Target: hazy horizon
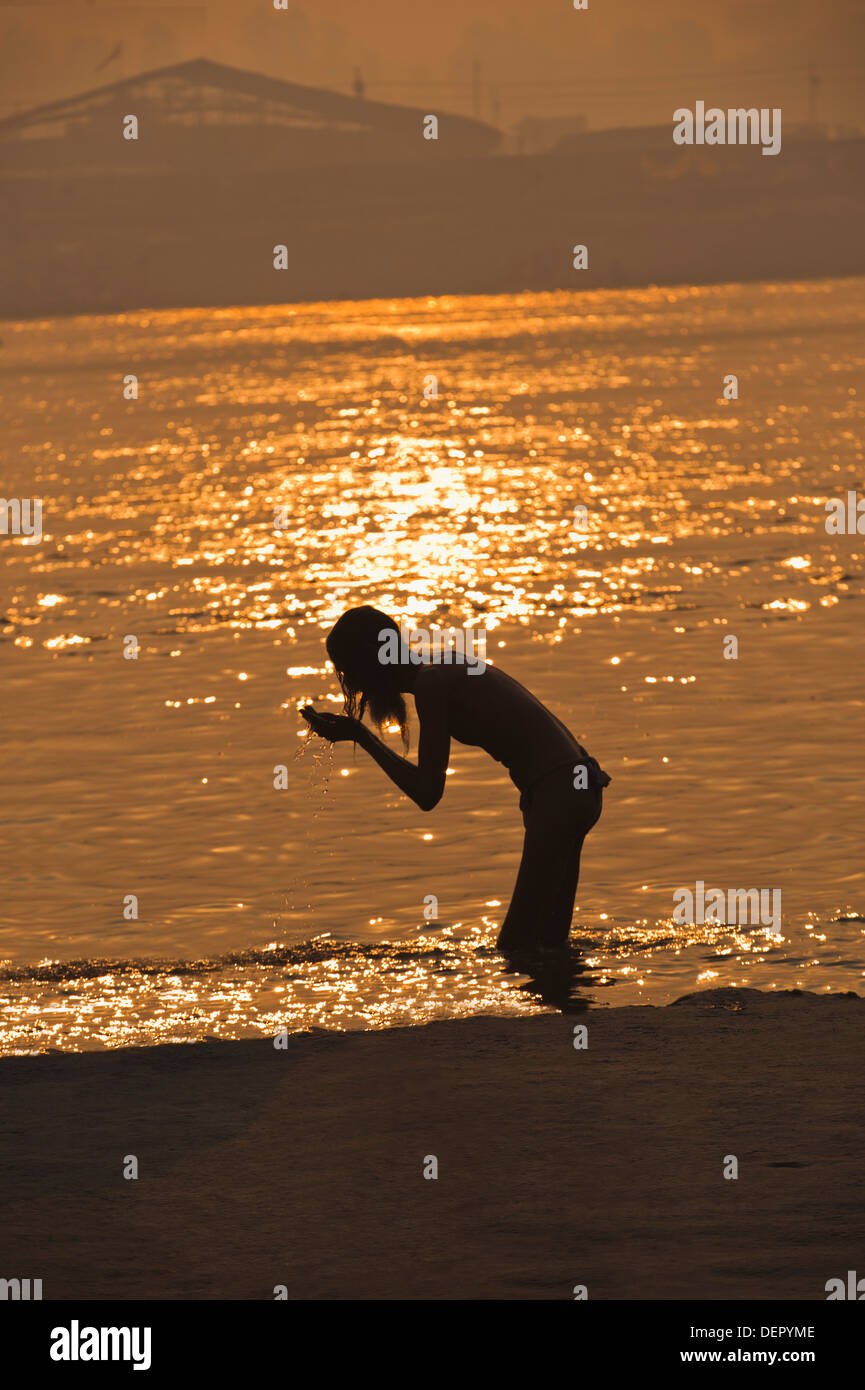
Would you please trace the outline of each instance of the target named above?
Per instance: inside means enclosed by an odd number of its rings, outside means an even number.
[[[708,104],[782,107],[790,124],[814,117],[830,125],[865,126],[865,91],[857,76],[865,46],[865,8],[860,0],[831,0],[817,8],[796,0],[773,0],[757,9],[740,2],[721,9],[687,0],[664,0],[650,7],[628,0],[612,11],[590,0],[587,11],[575,11],[568,0],[531,9],[516,0],[474,0],[469,10],[457,0],[443,0],[433,12],[387,0],[359,9],[347,0],[326,0],[276,11],[269,0],[216,0],[208,5],[86,4],[73,7],[5,5],[0,13],[0,117],[155,68],[203,57],[307,85],[349,92],[357,69],[370,99],[470,114],[507,129],[528,117],[585,117],[590,128],[667,122],[674,108],[703,98]],[[810,63],[820,85],[811,86]]]

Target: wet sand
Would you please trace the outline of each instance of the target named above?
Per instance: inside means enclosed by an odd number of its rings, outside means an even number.
[[[478,1018],[376,1032],[295,1034],[281,1051],[269,1039],[6,1059],[0,1062],[0,1216],[4,1277],[43,1278],[45,1299],[269,1299],[280,1284],[292,1299],[568,1299],[581,1283],[592,1299],[825,1299],[825,1282],[861,1265],[861,1172],[865,1120],[857,1094],[865,1028],[865,1001],[856,997],[709,991],[667,1008],[640,1007],[523,1019]],[[127,1154],[139,1160],[138,1181],[121,1176]],[[588,1026],[588,1049],[573,1048],[573,1028]],[[726,1155],[738,1158],[738,1180],[722,1177]],[[425,1157],[438,1159],[437,1180],[423,1178]]]

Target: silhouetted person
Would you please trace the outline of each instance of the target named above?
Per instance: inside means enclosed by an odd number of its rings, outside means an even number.
[[[343,692],[345,715],[322,713],[307,705],[302,712],[312,731],[333,742],[355,741],[423,811],[432,810],[442,797],[452,740],[482,748],[507,768],[518,790],[525,829],[524,848],[514,891],[496,944],[505,952],[567,945],[578,880],[583,841],[602,813],[602,790],[611,780],[562,723],[535,696],[500,669],[475,660],[438,659],[423,662],[406,645],[394,620],[368,605],[343,613],[325,641]],[[390,750],[362,721],[366,711],[377,728],[394,720],[408,749],[405,692],[413,694],[419,722],[418,765]]]

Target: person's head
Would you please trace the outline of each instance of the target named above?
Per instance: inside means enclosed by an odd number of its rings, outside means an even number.
[[[344,697],[346,714],[359,719],[368,711],[372,721],[379,728],[391,720],[398,724],[404,743],[408,748],[407,711],[401,687],[402,669],[402,648],[399,628],[393,619],[371,606],[366,605],[345,611],[326,638],[326,650],[336,672]]]

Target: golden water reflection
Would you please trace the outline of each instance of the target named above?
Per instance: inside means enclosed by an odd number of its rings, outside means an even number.
[[[472,762],[455,761],[454,786],[472,781],[471,825],[422,863],[405,841],[422,837],[384,798],[361,806],[353,767],[341,769],[345,794],[319,838],[303,835],[323,800],[299,777],[276,809],[270,771],[295,740],[298,699],[337,700],[321,654],[321,632],[351,603],[373,602],[408,619],[484,625],[495,660],[511,661],[614,768],[610,816],[596,833],[582,895],[610,909],[580,915],[581,994],[599,1003],[664,1001],[713,982],[824,989],[861,978],[861,932],[855,921],[820,912],[841,884],[855,914],[863,885],[849,843],[861,810],[860,695],[849,667],[860,646],[857,603],[865,591],[861,537],[825,534],[824,500],[861,482],[863,279],[802,284],[694,287],[145,313],[5,325],[0,395],[6,439],[5,493],[45,497],[43,543],[4,538],[5,727],[16,820],[9,828],[0,957],[8,957],[0,1038],[8,1049],[103,1046],[314,1027],[382,1027],[474,1013],[546,1009],[558,985],[504,972],[490,919],[453,893],[464,928],[406,937],[419,897],[384,866],[409,864],[408,882],[466,883],[483,870],[482,904],[511,887],[513,865],[499,845],[518,816]],[[635,883],[687,883],[715,869],[720,837],[725,882],[782,882],[802,906],[783,943],[673,933],[664,917],[671,889],[644,918]],[[150,913],[135,931],[117,917],[131,880]],[[743,660],[726,671],[718,656],[722,628],[743,635]],[[122,399],[120,365],[143,361],[140,401]],[[735,367],[744,386],[736,402],[721,398],[723,375]],[[126,633],[138,635],[143,659],[127,663],[118,656]],[[347,845],[358,844],[362,871],[354,880]]]
[[[555,1009],[578,1013],[592,1005],[669,1004],[689,991],[711,987],[720,977],[711,964],[724,962],[724,988],[791,989],[831,992],[839,986],[826,978],[837,959],[817,919],[808,923],[798,942],[762,929],[737,929],[708,924],[674,932],[671,922],[616,923],[601,913],[592,925],[582,922],[568,962],[507,963],[491,945],[498,923],[485,916],[478,928],[451,927],[397,942],[362,945],[320,937],[296,947],[277,943],[234,957],[195,962],[45,962],[28,970],[3,970],[0,1010],[0,1055],[105,1049],[162,1043],[273,1036],[281,1031],[382,1029],[485,1014],[516,1017]]]
[[[855,387],[826,420],[810,399],[814,344],[794,335],[804,311],[826,334],[846,332],[865,299],[861,280],[807,287],[737,286],[493,297],[124,315],[48,332],[48,324],[14,325],[11,360],[23,369],[11,424],[10,454],[46,499],[46,545],[11,545],[9,619],[55,652],[103,639],[135,608],[150,631],[194,632],[296,621],[332,622],[351,599],[372,589],[408,616],[447,614],[458,621],[569,622],[600,613],[671,611],[710,604],[748,584],[753,602],[768,612],[795,614],[844,593],[851,580],[846,560],[814,527],[830,478],[810,479],[803,459],[840,456],[859,416]],[[777,363],[777,378],[737,401],[722,400],[717,368],[733,325],[761,315],[761,363]],[[114,400],[83,370],[92,361],[135,354],[144,333],[155,364],[147,380],[147,404]],[[41,356],[38,381],[25,368]]]

